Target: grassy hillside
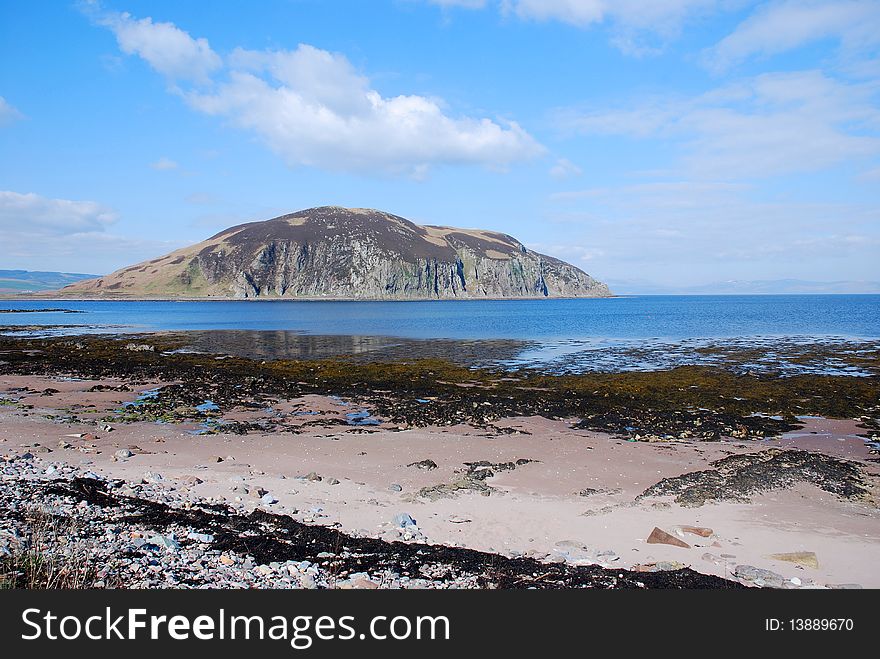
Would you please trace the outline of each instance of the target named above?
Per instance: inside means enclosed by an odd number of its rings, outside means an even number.
[[[98,275],[73,273],[17,270],[0,270],[0,293],[9,294],[35,292],[56,289],[81,280],[93,278]]]

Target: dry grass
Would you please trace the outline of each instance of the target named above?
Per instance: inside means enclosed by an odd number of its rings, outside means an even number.
[[[7,555],[0,558],[0,589],[85,589],[106,586],[99,578],[98,571],[88,543],[79,537],[80,525],[77,520],[50,514],[42,510],[34,509],[26,513],[24,532],[20,538],[13,539]]]

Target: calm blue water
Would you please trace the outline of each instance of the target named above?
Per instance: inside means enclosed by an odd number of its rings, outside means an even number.
[[[48,313],[0,314],[0,325],[74,325],[92,331],[209,330],[213,329],[284,330],[313,334],[388,336],[412,338],[559,340],[653,339],[674,341],[693,338],[804,337],[880,338],[880,295],[807,295],[803,296],[637,296],[605,299],[391,302],[223,301],[182,302],[78,301],[0,301],[0,309],[28,309],[59,307],[87,312],[80,314]]]

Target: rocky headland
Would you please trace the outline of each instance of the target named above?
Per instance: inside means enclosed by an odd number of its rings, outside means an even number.
[[[151,298],[213,298],[362,299],[369,300],[600,297],[610,296],[608,287],[576,267],[559,259],[531,251],[510,235],[491,231],[440,226],[421,226],[399,216],[372,209],[353,209],[330,206],[303,210],[265,221],[231,227],[200,243],[150,261],[127,267],[105,276],[71,284],[52,294],[56,297]]]

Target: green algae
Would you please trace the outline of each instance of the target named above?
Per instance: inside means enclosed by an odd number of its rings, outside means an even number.
[[[187,347],[185,335],[146,335],[136,339],[153,345],[156,350],[126,351],[126,341],[110,337],[46,338],[0,338],[4,373],[74,374],[86,377],[116,377],[177,383],[163,387],[156,399],[113,415],[113,420],[151,420],[171,422],[207,416],[190,410],[210,398],[224,411],[239,406],[266,406],[268,397],[295,397],[313,393],[344,396],[370,408],[375,416],[402,426],[449,425],[467,422],[484,427],[501,418],[531,415],[578,420],[582,427],[610,431],[627,437],[716,439],[720,436],[767,437],[798,427],[797,417],[807,415],[859,419],[870,425],[880,416],[880,377],[802,374],[784,377],[739,373],[713,366],[684,366],[662,371],[552,375],[528,369],[506,371],[496,368],[471,368],[438,358],[388,362],[365,361],[342,357],[305,360],[259,360],[233,356],[174,351]]]

